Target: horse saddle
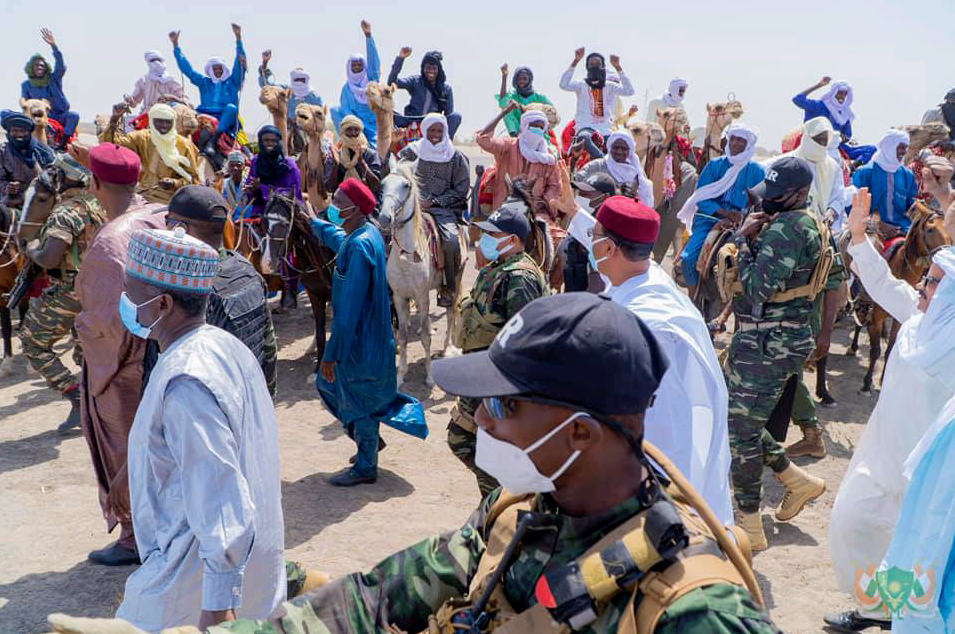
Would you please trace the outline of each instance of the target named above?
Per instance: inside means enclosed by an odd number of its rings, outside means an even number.
[[[424,221],[424,228],[429,248],[430,254],[434,268],[438,270],[443,270],[445,266],[444,250],[442,246],[442,238],[436,221],[432,215],[424,211],[421,215]],[[420,262],[420,255],[416,253],[415,260]]]
[[[905,240],[905,236],[896,236],[894,237],[883,241],[881,252],[884,259],[891,261],[896,252],[904,245]]]

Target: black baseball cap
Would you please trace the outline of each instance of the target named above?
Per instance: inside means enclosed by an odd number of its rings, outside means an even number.
[[[503,326],[488,350],[434,361],[431,373],[437,384],[449,394],[476,398],[519,395],[536,396],[595,414],[612,415],[641,414],[649,406],[669,363],[651,331],[636,315],[605,297],[590,293],[566,293],[533,300]]]
[[[222,196],[215,190],[209,187],[200,185],[188,185],[178,190],[171,199],[168,206],[168,211],[179,216],[200,221],[224,221],[230,215],[230,208]]]
[[[477,227],[486,232],[501,232],[516,235],[522,242],[526,239],[531,230],[530,224],[527,218],[526,205],[521,201],[507,201],[491,214],[487,220],[476,223]]]
[[[605,195],[612,196],[617,194],[617,186],[615,181],[609,174],[603,173],[596,173],[584,179],[577,179],[571,182],[573,187],[581,191],[590,192],[598,192]]]
[[[789,193],[811,185],[813,178],[812,166],[804,159],[792,155],[778,159],[767,168],[765,179],[749,191],[763,199],[778,199]]]

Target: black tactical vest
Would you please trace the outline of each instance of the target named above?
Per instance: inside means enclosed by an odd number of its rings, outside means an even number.
[[[213,283],[206,314],[206,323],[222,328],[243,342],[254,354],[260,365],[264,363],[265,334],[268,316],[267,309],[266,289],[263,280],[249,261],[234,251],[226,251],[226,255],[220,262],[219,272]]]

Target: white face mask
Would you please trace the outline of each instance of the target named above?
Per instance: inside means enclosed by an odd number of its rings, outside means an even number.
[[[548,477],[540,473],[529,454],[544,444],[563,428],[577,418],[589,415],[583,412],[576,412],[540,439],[526,448],[522,449],[510,443],[496,439],[482,428],[478,426],[475,462],[477,466],[499,481],[503,487],[512,494],[521,495],[532,493],[549,493],[555,490],[554,481],[562,475],[581,454],[580,450],[575,451],[554,474]]]

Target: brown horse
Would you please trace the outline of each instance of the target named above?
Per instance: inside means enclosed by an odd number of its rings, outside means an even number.
[[[907,282],[914,288],[930,266],[932,257],[937,250],[953,242],[944,227],[942,214],[917,202],[908,212],[912,224],[902,244],[889,254],[888,263],[893,276]],[[875,364],[882,354],[882,338],[888,313],[872,301],[860,284],[853,303],[857,323],[847,355],[855,355],[858,350],[859,335],[864,325],[868,333],[870,345],[868,370],[864,377],[862,391],[866,393],[871,392]],[[886,362],[893,346],[901,323],[893,321],[885,354]],[[845,234],[839,241],[847,267],[851,261],[846,251],[849,236]]]
[[[273,263],[291,262],[288,267],[304,286],[310,301],[315,323],[316,356],[314,370],[316,375],[325,349],[326,307],[331,297],[331,285],[335,253],[320,244],[313,235],[307,222],[304,204],[294,198],[273,192],[266,205],[263,215],[266,229],[263,244],[264,251]]]

